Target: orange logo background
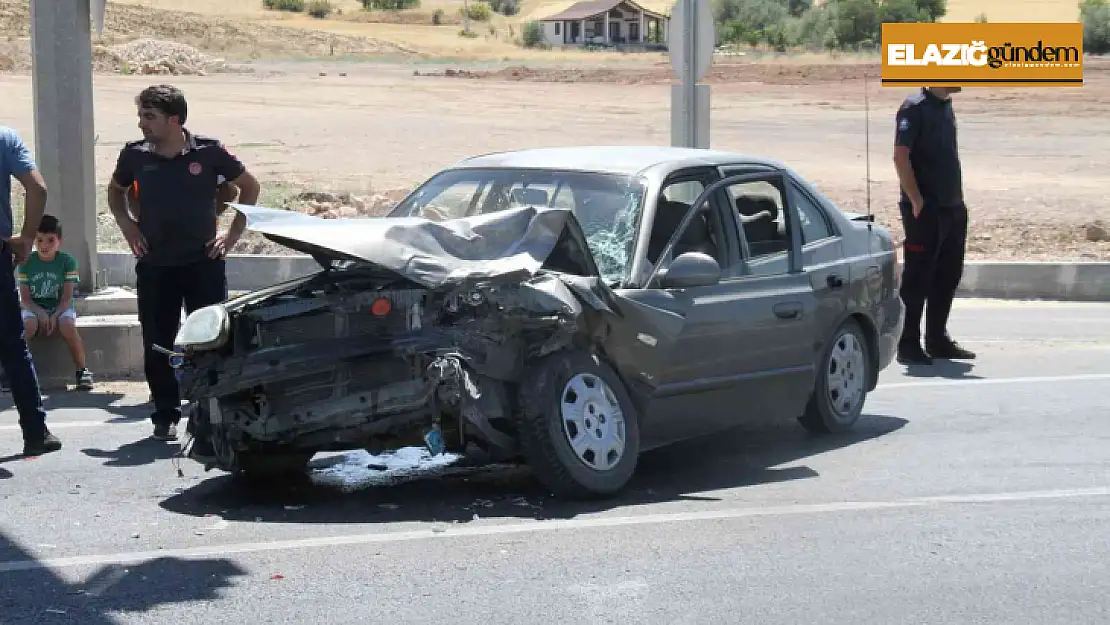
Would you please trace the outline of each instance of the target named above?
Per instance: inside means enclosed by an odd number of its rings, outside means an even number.
[[[882,85],[887,86],[1036,87],[1078,87],[1083,85],[1083,35],[1081,22],[1068,23],[883,23],[882,28]]]

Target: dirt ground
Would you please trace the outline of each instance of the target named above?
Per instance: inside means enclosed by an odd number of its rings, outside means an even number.
[[[458,159],[478,153],[526,147],[583,144],[667,144],[669,140],[669,66],[613,70],[504,69],[483,77],[423,76],[434,68],[380,64],[328,64],[312,61],[296,63],[258,63],[252,73],[173,77],[190,97],[190,126],[194,131],[221,136],[270,188],[267,202],[287,201],[299,190],[347,192],[363,198],[387,192],[389,199]],[[1083,88],[1023,90],[968,89],[956,96],[967,200],[972,214],[970,254],[973,259],[1110,259],[1106,230],[1109,221],[1110,155],[1104,138],[1110,135],[1108,63],[1091,62]],[[712,147],[770,156],[787,162],[848,210],[866,210],[864,89],[863,72],[877,78],[878,68],[845,63],[822,66],[793,63],[716,66],[707,81],[712,85]],[[154,77],[100,75],[96,77],[97,180],[106,180],[122,143],[137,136],[132,98]],[[896,221],[897,182],[890,160],[894,110],[909,90],[883,88],[870,79],[871,207],[881,222],[902,233]],[[33,138],[30,76],[24,74],[0,75],[0,119]],[[106,215],[101,236],[106,248],[123,249]],[[247,241],[237,251],[278,252],[281,248]],[[390,201],[370,198],[368,211],[380,212]]]

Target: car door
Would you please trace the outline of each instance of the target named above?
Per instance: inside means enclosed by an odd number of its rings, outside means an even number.
[[[733,167],[721,167],[723,200],[728,204],[733,227],[740,241],[741,263],[721,281],[726,288],[732,320],[730,343],[737,346],[738,356],[734,371],[741,409],[736,411],[736,418],[746,422],[792,418],[801,415],[810,396],[814,383],[820,307],[818,292],[804,266],[798,216],[791,199],[788,174],[774,170]]]
[[[863,269],[853,266],[852,260],[845,258],[842,239],[820,202],[796,180],[789,180],[788,187],[790,202],[797,214],[802,246],[802,269],[809,275],[817,300],[815,330],[818,341],[829,337],[837,325],[844,317],[853,281],[859,281]]]
[[[676,440],[711,432],[730,420],[736,409],[739,348],[733,322],[732,286],[718,282],[672,289],[635,281],[631,287],[615,290],[623,320],[614,326],[605,346],[640,404],[642,443],[647,449]],[[714,167],[683,171],[666,179],[654,204],[645,214],[642,228],[651,228],[637,254],[643,251],[654,266],[694,200],[719,177]],[[709,201],[704,212],[712,246],[704,249],[725,270],[739,257],[735,236],[730,236],[726,227],[733,227],[731,218],[718,201]],[[697,237],[686,237],[686,244]]]

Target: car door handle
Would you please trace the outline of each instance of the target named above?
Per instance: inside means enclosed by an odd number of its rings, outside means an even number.
[[[826,282],[831,289],[838,289],[842,287],[844,283],[843,279],[839,275],[835,274],[831,274],[827,276]]]
[[[799,302],[784,302],[775,305],[773,308],[774,314],[781,319],[793,319],[798,317],[802,310],[802,304]]]

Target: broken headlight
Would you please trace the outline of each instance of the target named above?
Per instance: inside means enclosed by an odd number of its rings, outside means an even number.
[[[183,348],[198,350],[206,350],[217,349],[225,344],[229,335],[230,322],[228,313],[223,306],[216,304],[199,309],[188,315],[176,337],[175,344]]]

